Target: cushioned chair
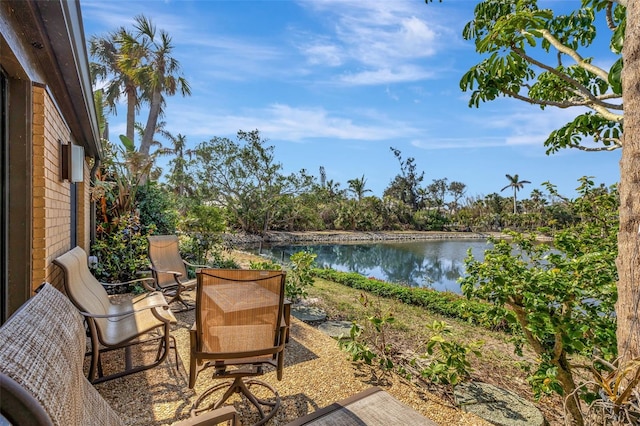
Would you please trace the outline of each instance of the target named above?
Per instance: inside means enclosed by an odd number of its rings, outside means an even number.
[[[37,294],[26,302],[0,329],[0,425],[3,417],[14,425],[51,426],[119,426],[124,424],[117,414],[83,375],[83,364],[86,340],[83,318],[67,297],[47,283]],[[233,407],[226,407],[177,423],[173,426],[200,425],[212,425],[231,420],[233,425],[238,417]]]
[[[179,251],[179,243],[177,235],[157,235],[148,237],[149,246],[148,255],[151,262],[151,267],[156,289],[162,291],[167,298],[168,303],[178,302],[185,306],[184,310],[193,309],[194,306],[187,304],[181,296],[182,291],[193,289],[196,284],[196,278],[189,278],[187,267],[192,268],[197,268],[208,267],[204,265],[197,265],[184,261],[181,257]]]
[[[276,368],[278,381],[282,379],[286,333],[288,328],[284,316],[285,271],[222,269],[200,269],[197,274],[196,307],[196,321],[190,332],[190,342],[191,346],[189,387],[193,388],[200,371],[210,367],[214,369],[214,378],[230,378],[234,380],[217,384],[203,392],[194,405],[194,413],[209,409],[218,409],[233,393],[239,393],[258,409],[261,420],[256,425],[264,424],[275,414],[280,404],[280,399],[276,390],[265,382],[254,379],[245,380],[245,378],[262,375],[267,365]],[[275,398],[259,399],[249,390],[253,385],[267,388]],[[204,404],[205,400],[215,400],[210,405]],[[264,408],[270,409],[267,413]]]
[[[171,347],[176,351],[176,368],[177,366],[177,352],[175,348],[175,340],[170,333],[170,325],[175,324],[176,320],[161,292],[144,293],[128,301],[113,303],[103,286],[89,271],[86,252],[81,247],[76,247],[53,261],[64,270],[64,286],[68,297],[86,319],[91,338],[91,362],[88,377],[92,383],[97,383],[145,370],[157,366],[166,359]],[[100,360],[102,352],[125,348],[125,370],[104,376]],[[158,347],[155,360],[148,364],[132,365],[130,348],[134,345],[156,341]]]

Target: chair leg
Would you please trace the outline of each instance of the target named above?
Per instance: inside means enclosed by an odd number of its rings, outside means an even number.
[[[176,310],[172,311],[176,313],[183,312],[194,309],[196,305],[191,305],[186,302],[182,297],[182,291],[187,288],[182,287],[178,287],[175,289],[175,293],[172,298],[167,298],[167,304],[171,305],[172,303],[176,302],[182,304],[184,307],[184,309]],[[162,293],[166,295],[168,293]]]
[[[201,412],[219,408],[235,393],[239,393],[245,396],[250,403],[255,406],[258,411],[261,420],[252,426],[263,425],[275,415],[281,404],[281,400],[277,391],[271,386],[265,382],[254,379],[243,381],[242,377],[236,377],[230,385],[226,382],[220,383],[204,391],[202,395],[196,400],[191,411],[192,417],[197,415]],[[257,398],[249,389],[253,385],[261,386],[268,389],[274,396],[274,401]],[[203,408],[198,408],[204,400],[215,392],[225,388],[223,387],[228,386],[224,394],[213,403]],[[271,408],[266,415],[262,406],[267,406]]]
[[[174,336],[170,335],[169,325],[167,323],[164,328],[164,336],[158,336],[134,343],[137,344],[145,344],[149,342],[158,341],[158,350],[156,360],[150,364],[146,364],[125,368],[125,370],[105,376],[103,375],[100,360],[101,352],[97,351],[92,351],[92,366],[90,369],[90,376],[89,381],[93,384],[99,383],[143,371],[157,366],[166,360],[169,354],[172,340],[176,356],[176,369],[178,364],[178,357],[176,344]],[[124,346],[114,347],[105,349],[105,351],[126,349],[130,347],[126,345]],[[98,371],[98,376],[96,379],[95,374],[96,368]]]
[[[87,321],[90,333],[91,355],[91,361],[88,376],[88,381],[93,382],[97,372],[99,377],[102,376],[102,367],[100,357],[100,345],[97,338],[97,331],[93,319],[88,319]]]

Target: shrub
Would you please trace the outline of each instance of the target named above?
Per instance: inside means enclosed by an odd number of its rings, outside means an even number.
[[[140,220],[145,232],[148,233],[148,229],[153,226],[155,227],[155,233],[163,235],[175,234],[178,220],[178,214],[170,194],[165,191],[154,182],[151,182],[143,186],[139,187],[136,193],[136,202],[139,212]]]
[[[340,272],[330,269],[322,269],[316,268],[311,272],[315,276],[345,285],[357,289],[367,291],[379,296],[396,299],[404,303],[423,307],[430,311],[451,317],[460,319],[495,330],[503,330],[508,331],[510,322],[505,319],[513,314],[502,308],[497,308],[491,304],[468,300],[462,296],[448,292],[442,292],[431,289],[410,287],[367,278],[357,273]]]
[[[149,263],[147,255],[148,247],[146,236],[142,234],[142,228],[138,215],[129,214],[113,219],[111,223],[103,223],[99,225],[96,240],[92,247],[92,253],[98,257],[98,262],[93,272],[97,279],[103,282],[115,283],[129,281],[139,277],[136,272],[149,269]]]
[[[287,273],[285,285],[285,296],[294,301],[298,301],[302,298],[306,298],[307,294],[306,287],[313,285],[313,278],[312,271],[314,262],[317,255],[306,251],[301,251],[295,253],[290,256],[290,264],[287,269]],[[282,266],[270,260],[259,262],[250,262],[250,269],[273,270],[278,270],[283,269]]]

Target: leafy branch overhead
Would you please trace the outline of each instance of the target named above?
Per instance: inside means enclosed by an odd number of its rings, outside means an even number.
[[[536,0],[520,1],[484,0],[476,6],[473,20],[464,27],[463,34],[465,39],[474,41],[477,52],[487,56],[461,77],[460,86],[463,91],[471,91],[469,106],[478,107],[480,103],[504,97],[520,100],[540,107],[575,108],[581,111],[575,119],[551,133],[545,142],[548,154],[568,147],[591,151],[611,150],[622,147],[621,139],[623,118],[622,89],[621,82],[623,36],[626,24],[626,8],[623,3],[604,0],[583,0],[581,7],[566,14],[556,14],[550,9],[539,9]],[[610,34],[610,50],[619,57],[608,69],[587,55],[595,45],[598,18],[607,23]]]

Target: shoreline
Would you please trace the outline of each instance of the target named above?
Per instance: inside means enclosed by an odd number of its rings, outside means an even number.
[[[293,232],[277,231],[272,231],[265,234],[264,239],[260,235],[248,234],[224,234],[223,238],[226,243],[239,246],[258,245],[263,243],[274,244],[323,243],[373,242],[386,241],[433,240],[466,240],[470,239],[477,240],[486,239],[490,237],[499,238],[511,238],[502,232],[489,232],[429,231],[374,231],[370,232],[342,231],[297,231]],[[551,241],[552,237],[539,236],[539,241]]]

